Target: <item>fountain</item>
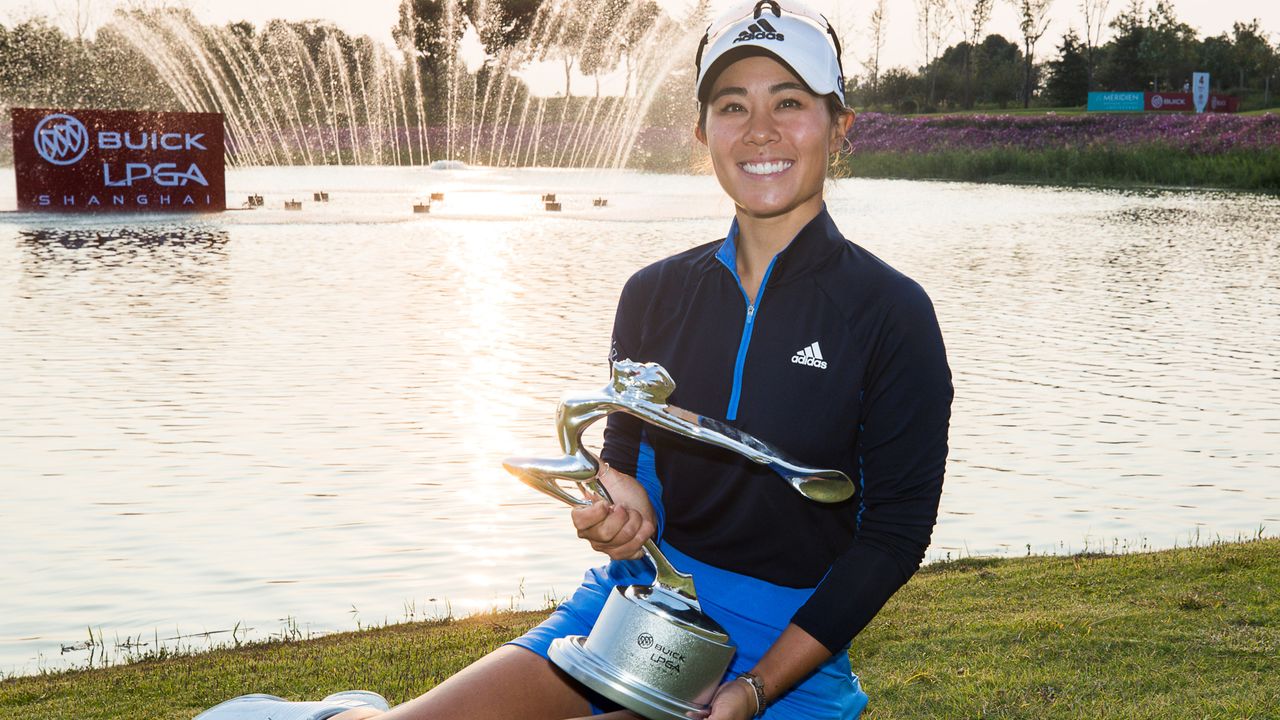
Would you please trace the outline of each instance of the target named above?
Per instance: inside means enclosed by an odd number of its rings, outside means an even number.
[[[687,101],[688,67],[706,9],[695,9],[696,17],[671,18],[652,0],[573,0],[541,3],[523,13],[497,1],[446,0],[423,11],[437,15],[429,22],[415,14],[413,0],[404,0],[394,35],[398,47],[385,46],[365,36],[352,38],[329,23],[272,21],[257,29],[245,22],[218,27],[201,24],[190,11],[173,9],[120,11],[99,33],[114,57],[127,52],[135,67],[149,68],[154,78],[142,78],[169,94],[153,92],[145,102],[173,110],[219,112],[225,116],[228,164],[239,166],[304,164],[421,165],[454,169],[469,165],[610,168],[662,163],[669,167],[687,164],[692,103]],[[621,97],[534,97],[517,75],[533,63],[557,60],[564,65],[567,80],[575,63],[590,73],[625,66],[626,87]],[[485,47],[486,58],[473,73],[458,52],[459,41],[469,33]],[[112,83],[139,82],[130,72],[111,79]]]

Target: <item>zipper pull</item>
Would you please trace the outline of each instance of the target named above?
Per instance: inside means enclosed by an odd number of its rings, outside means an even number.
[[[755,308],[754,309],[754,305],[749,305],[747,311],[747,315],[749,319],[753,317]]]

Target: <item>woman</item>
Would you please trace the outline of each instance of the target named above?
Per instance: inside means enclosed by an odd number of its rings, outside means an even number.
[[[612,586],[653,581],[639,545],[655,535],[675,566],[696,576],[703,610],[728,630],[739,651],[707,714],[712,720],[856,718],[867,701],[849,667],[848,643],[920,565],[934,524],[941,490],[952,389],[943,346],[931,303],[918,285],[840,235],[822,202],[828,161],[840,148],[854,118],[844,101],[838,42],[824,19],[789,0],[745,5],[710,28],[699,51],[697,93],[701,108],[696,138],[708,147],[717,178],[737,208],[727,237],[669,258],[637,272],[622,290],[613,335],[613,357],[661,363],[679,383],[672,404],[727,421],[809,463],[842,470],[858,484],[853,500],[829,506],[807,501],[763,468],[737,455],[668,435],[621,413],[611,416],[605,434],[603,481],[614,500],[572,511],[578,534],[610,557],[547,621],[417,699],[386,712],[349,710],[339,720],[396,719],[636,717],[591,694],[545,659],[553,638],[588,633]]]

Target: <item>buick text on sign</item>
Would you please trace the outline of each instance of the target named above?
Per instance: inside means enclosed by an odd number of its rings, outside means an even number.
[[[215,113],[186,113],[12,108],[12,120],[15,170],[19,209],[26,211],[60,211],[83,212],[110,211],[222,211],[225,207],[223,115]]]

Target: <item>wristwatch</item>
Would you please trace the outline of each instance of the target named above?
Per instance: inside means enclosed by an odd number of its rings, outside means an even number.
[[[764,713],[766,709],[766,698],[763,682],[758,675],[753,672],[748,671],[740,674],[737,679],[745,681],[752,688],[756,700],[757,708],[754,718],[760,718]]]

